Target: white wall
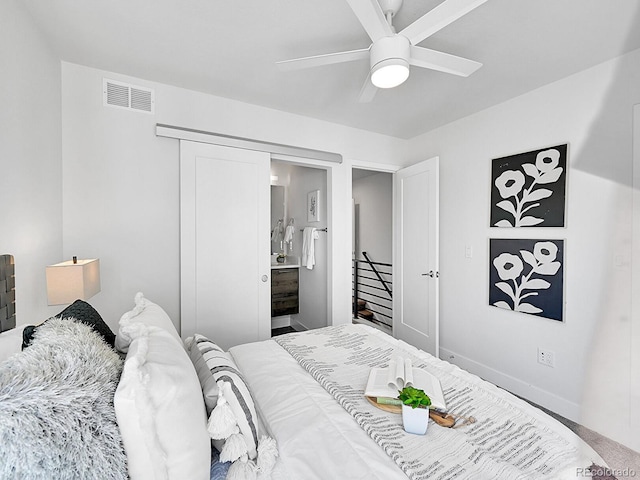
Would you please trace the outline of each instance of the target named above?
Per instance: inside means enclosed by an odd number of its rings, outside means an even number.
[[[2,184],[0,191],[0,204],[2,208],[2,226],[0,230],[0,254],[9,253],[14,255],[16,266],[16,291],[17,325],[39,323],[58,312],[61,308],[47,306],[45,278],[45,266],[62,260],[61,135],[60,62],[50,50],[48,43],[34,27],[21,2],[16,0],[7,0],[0,3],[0,63],[2,67],[0,79],[0,165]]]
[[[350,205],[350,162],[354,160],[393,164],[406,156],[407,141],[401,140],[218,97],[63,62],[62,71],[64,206],[63,238],[65,256],[97,256],[101,258],[102,292],[91,301],[111,326],[115,327],[121,314],[132,306],[134,294],[141,289],[150,299],[162,305],[179,326],[179,242],[178,141],[155,136],[155,123],[161,123],[341,153],[345,159],[344,165],[332,165],[326,195],[336,204]],[[333,281],[329,315],[335,323],[350,321],[350,209],[337,209],[332,219],[329,274]],[[155,115],[120,110],[102,105],[102,77],[124,81],[155,89]]]
[[[392,263],[393,254],[392,247],[392,206],[393,174],[382,172],[356,179],[352,183],[354,204],[359,205],[359,233],[358,258],[362,258],[361,251],[367,252],[373,262]]]
[[[300,257],[302,252],[303,236],[300,230],[307,226],[318,228],[324,228],[328,227],[327,214],[327,171],[322,169],[295,166],[290,169],[290,179],[288,200],[289,216],[295,220],[296,232],[294,238],[293,255]],[[301,325],[304,329],[312,329],[327,326],[328,322],[327,310],[328,280],[328,235],[324,232],[318,232],[319,237],[315,242],[315,257],[316,263],[311,271],[302,266],[299,270],[299,289],[300,313],[292,316],[292,323]],[[320,189],[320,199],[319,206],[320,222],[307,222],[307,193]]]
[[[631,240],[632,108],[640,99],[640,50],[608,62],[413,139],[413,161],[440,156],[441,352],[444,357],[492,381],[639,450],[640,437],[629,423],[630,411],[640,407],[631,401],[630,379],[640,375],[640,371],[630,372],[631,294],[630,268]],[[489,225],[490,159],[569,142],[567,228],[491,229]],[[565,322],[559,322],[488,306],[488,238],[566,238],[565,289]],[[555,369],[537,364],[537,346],[555,351]],[[465,245],[473,247],[473,258],[465,258]]]

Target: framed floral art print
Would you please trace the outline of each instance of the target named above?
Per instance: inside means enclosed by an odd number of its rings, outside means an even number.
[[[564,240],[516,239],[490,239],[489,252],[489,304],[496,307],[539,316],[563,322],[564,288]]]
[[[320,190],[315,190],[308,193],[307,198],[307,222],[316,222],[320,221],[319,203],[320,201]]]
[[[565,227],[565,200],[568,144],[556,146],[495,159],[492,160],[492,174],[490,227]]]

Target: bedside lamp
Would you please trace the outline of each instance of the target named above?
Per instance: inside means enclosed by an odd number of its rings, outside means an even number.
[[[73,256],[73,260],[63,262],[46,267],[46,279],[47,285],[48,305],[55,305],[70,304],[77,299],[86,300],[100,291],[100,266],[99,259],[91,259],[79,260]]]

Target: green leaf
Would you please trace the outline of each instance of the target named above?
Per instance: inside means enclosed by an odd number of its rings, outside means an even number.
[[[399,393],[398,398],[406,405],[416,408],[420,406],[420,405],[427,406],[431,405],[431,401],[430,399],[423,390],[412,387],[404,387]]]

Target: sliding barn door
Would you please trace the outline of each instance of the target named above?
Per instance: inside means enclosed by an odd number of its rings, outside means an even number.
[[[438,260],[438,159],[437,157],[395,172],[394,178],[394,272],[393,335],[437,357],[439,352],[438,306],[439,269]]]
[[[270,155],[266,153],[181,140],[181,331],[183,339],[198,332],[226,349],[237,344],[270,338],[271,321],[270,314]]]

